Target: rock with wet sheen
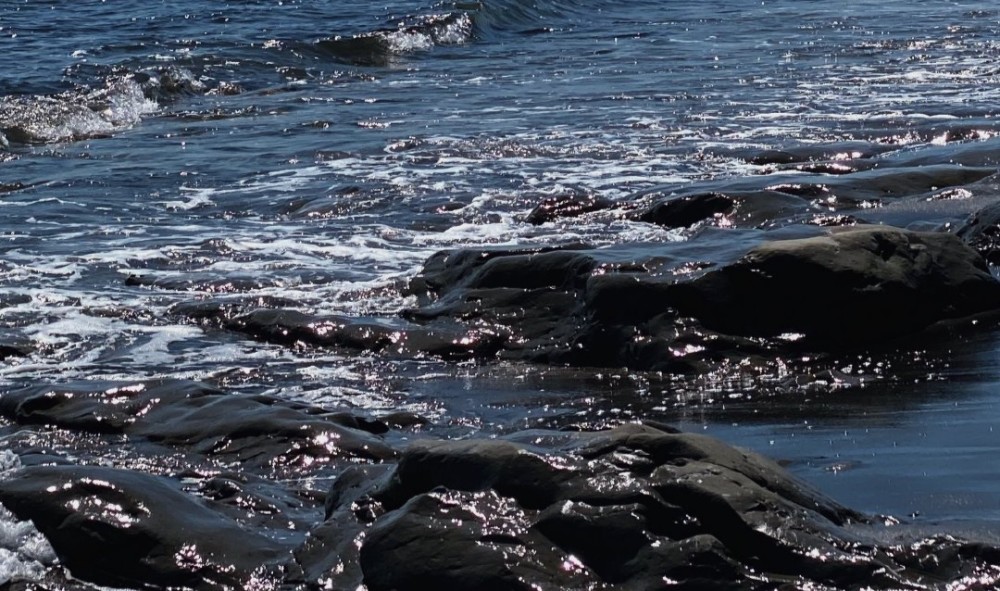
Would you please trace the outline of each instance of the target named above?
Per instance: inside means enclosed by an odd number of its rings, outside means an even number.
[[[977,251],[992,264],[1000,263],[1000,203],[994,203],[974,212],[956,232],[959,237]]]
[[[878,226],[863,226],[834,231],[826,236],[808,239],[768,242],[752,250],[738,262],[686,283],[679,283],[668,290],[667,301],[683,315],[695,316],[705,327],[728,334],[770,337],[793,334],[820,348],[863,344],[912,334],[940,320],[971,315],[1000,306],[1000,285],[989,271],[983,259],[954,236],[945,233],[913,232]]]
[[[249,396],[230,394],[198,382],[166,379],[146,382],[94,382],[25,388],[0,393],[0,415],[22,424],[54,425],[66,429],[93,433],[122,434],[253,465],[272,466],[328,461],[332,458],[387,459],[396,454],[378,435],[389,430],[384,423],[363,417],[283,402],[266,396]]]
[[[886,226],[852,225],[825,227],[817,222],[768,231],[776,239],[765,242],[759,230],[703,228],[704,232],[731,232],[745,237],[749,250],[738,251],[736,238],[728,240],[730,251],[717,254],[714,261],[685,260],[676,247],[662,253],[655,245],[607,250],[575,244],[557,248],[504,249],[494,248],[445,251],[431,256],[407,289],[418,304],[393,318],[321,316],[286,308],[216,305],[209,301],[175,307],[175,312],[262,340],[292,346],[321,346],[380,352],[395,356],[452,360],[489,359],[528,361],[553,365],[617,367],[684,373],[706,372],[717,365],[751,357],[766,358],[790,351],[826,352],[877,345],[913,335],[938,322],[1000,308],[1000,287],[981,256],[956,236],[943,232],[920,232]],[[698,198],[666,201],[658,214],[675,216],[669,224],[686,224],[702,217],[698,199],[712,212],[714,201],[737,208],[723,215],[738,216],[737,201],[712,193]]]
[[[185,588],[209,591],[239,588],[268,588],[280,574],[277,567],[287,558],[288,550],[280,544],[243,528],[178,489],[166,479],[131,471],[99,467],[65,466],[39,466],[21,469],[10,479],[0,482],[0,502],[20,519],[30,520],[49,541],[64,566],[77,578],[101,585],[136,588]]]
[[[677,433],[640,425],[626,425],[610,431],[583,433],[524,433],[520,440],[549,441],[547,448],[500,440],[466,441],[419,441],[410,446],[392,471],[360,467],[341,474],[329,494],[327,521],[313,532],[308,549],[296,555],[304,576],[345,588],[363,584],[372,591],[415,589],[486,589],[509,590],[584,588],[660,589],[666,580],[682,588],[772,589],[781,584],[838,588],[906,588],[923,580],[943,579],[996,558],[982,547],[975,558],[961,555],[979,546],[955,541],[927,548],[923,556],[935,558],[916,565],[907,546],[883,546],[871,535],[867,518],[840,505],[794,479],[769,460],[700,435]],[[340,560],[347,556],[361,567],[346,568]]]
[[[686,372],[705,370],[704,363],[750,355],[771,355],[790,345],[820,351],[870,345],[914,334],[938,321],[975,314],[1000,307],[1000,286],[980,256],[954,236],[945,233],[917,232],[882,226],[837,227],[814,237],[764,242],[729,264],[676,275],[646,272],[643,265],[615,268],[600,263],[601,250],[588,249],[522,252],[462,251],[434,256],[413,283],[413,290],[424,295],[422,307],[404,312],[407,318],[430,325],[442,318],[503,328],[512,334],[498,355],[502,357],[568,365],[616,366]]]
[[[754,227],[809,211],[809,203],[786,187],[785,190],[767,190],[740,192],[713,192],[669,197],[655,202],[635,215],[635,219],[669,228],[684,228],[699,223],[708,223],[725,227]]]
[[[614,203],[597,195],[589,194],[580,195],[576,194],[552,197],[545,199],[526,216],[525,221],[531,224],[538,225],[564,218],[572,218],[581,216],[585,214],[612,208]]]

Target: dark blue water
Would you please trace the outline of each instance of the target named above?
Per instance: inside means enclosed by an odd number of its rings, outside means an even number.
[[[796,181],[798,172],[752,155],[774,150],[809,151],[846,162],[864,160],[878,171],[930,167],[996,167],[1000,154],[1000,11],[991,2],[643,1],[486,0],[482,2],[339,2],[320,0],[88,2],[3,2],[0,13],[0,334],[27,353],[0,361],[0,386],[164,376],[200,379],[240,392],[261,393],[375,414],[407,409],[432,419],[431,436],[485,436],[531,426],[652,418],[707,432],[771,455],[848,506],[955,527],[983,528],[1000,520],[996,386],[1000,339],[990,333],[945,350],[870,360],[869,382],[839,388],[817,377],[776,388],[776,380],[735,375],[676,378],[624,372],[390,359],[342,351],[288,349],[182,321],[169,312],[176,303],[230,294],[286,298],[302,311],[392,317],[408,303],[401,289],[433,252],[456,246],[588,243],[636,250],[682,248],[704,257],[761,240],[761,232],[736,232],[695,243],[697,233],[601,216],[527,225],[523,216],[547,196],[577,194],[624,201],[649,189],[669,193],[692,185],[771,175]],[[870,204],[873,220],[923,229],[954,223],[1000,194],[988,178],[971,188],[930,186],[914,199]],[[0,581],[32,561],[4,549]],[[69,437],[57,445],[100,462],[100,453]],[[951,199],[925,200],[949,188]]]

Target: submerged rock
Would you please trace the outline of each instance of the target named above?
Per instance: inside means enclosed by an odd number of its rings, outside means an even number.
[[[45,424],[82,432],[123,434],[251,465],[276,467],[285,465],[328,461],[332,458],[387,459],[396,454],[378,435],[389,429],[384,423],[357,416],[292,405],[264,396],[253,397],[229,394],[198,382],[165,379],[146,382],[120,383],[88,382],[63,386],[32,387],[0,393],[0,415],[22,424]]]
[[[923,563],[913,564],[909,547],[882,545],[868,532],[867,518],[838,504],[792,478],[771,461],[703,436],[668,432],[642,425],[627,425],[604,433],[525,433],[523,437],[555,444],[552,450],[505,441],[423,441],[411,445],[393,471],[373,474],[369,468],[351,469],[336,481],[328,499],[328,518],[296,558],[306,578],[347,589],[363,583],[370,590],[439,589],[659,589],[666,582],[681,588],[772,589],[781,584],[839,588],[915,588],[930,581],[942,581],[990,560],[988,552],[962,555],[978,546],[955,541],[925,550]],[[356,561],[360,568],[345,568],[341,560]]]
[[[545,199],[528,214],[524,220],[528,223],[537,225],[564,218],[578,217],[585,214],[612,208],[614,203],[604,198],[590,194],[570,194],[572,195],[553,197]]]
[[[791,187],[783,187],[784,190],[766,190],[742,192],[713,192],[671,197],[657,201],[647,208],[637,213],[636,219],[668,228],[684,228],[700,222],[709,223],[723,227],[753,227],[809,211],[809,202],[792,192]]]

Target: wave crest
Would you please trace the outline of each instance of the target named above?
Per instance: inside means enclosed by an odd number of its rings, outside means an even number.
[[[432,50],[435,46],[464,44],[472,39],[474,30],[473,16],[466,12],[455,12],[424,16],[414,20],[401,21],[396,28],[384,29],[363,33],[349,37],[339,36],[317,42],[320,49],[338,59],[354,65],[371,66],[380,66],[389,65],[400,56],[420,51]]]

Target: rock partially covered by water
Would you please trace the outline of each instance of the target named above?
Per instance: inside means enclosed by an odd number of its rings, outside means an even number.
[[[362,466],[348,471],[335,482],[328,499],[328,520],[296,556],[305,578],[348,589],[363,583],[369,590],[464,589],[516,590],[582,588],[658,589],[667,583],[684,588],[774,588],[777,584],[841,588],[898,588],[956,576],[980,563],[955,552],[960,545],[923,548],[924,566],[902,565],[912,559],[907,546],[883,547],[872,537],[866,519],[793,479],[771,461],[703,436],[670,432],[643,425],[628,425],[606,432],[582,433],[529,432],[520,437],[547,447],[504,441],[442,441],[413,443],[391,473]]]
[[[133,438],[143,438],[164,445],[184,447],[198,453],[227,458],[251,465],[275,467],[328,461],[332,458],[383,459],[394,457],[395,453],[378,435],[389,429],[384,423],[362,417],[284,402],[265,396],[246,396],[229,394],[198,382],[165,379],[145,382],[113,383],[87,382],[76,384],[27,388],[0,393],[0,415],[22,424],[46,424],[77,431],[128,435]]]
[[[1000,203],[994,203],[975,212],[969,218],[955,233],[977,251],[992,264],[1000,264]]]
[[[1000,308],[1000,283],[991,275],[984,258],[954,235],[942,232],[920,232],[885,226],[818,227],[801,225],[784,233],[796,238],[763,242],[759,230],[704,228],[705,232],[738,234],[742,241],[727,235],[726,249],[706,255],[695,248],[689,255],[682,247],[647,244],[598,249],[577,244],[556,248],[512,249],[489,248],[445,251],[433,255],[408,287],[418,304],[394,317],[356,318],[314,315],[290,309],[227,305],[223,299],[176,305],[174,311],[197,321],[237,331],[256,339],[298,347],[305,345],[377,351],[397,356],[454,359],[502,359],[576,366],[624,367],[681,373],[702,372],[729,361],[794,351],[828,352],[873,345],[911,336],[938,322]],[[661,212],[683,218],[669,223],[686,223],[702,214],[700,205],[691,219],[686,212],[695,202],[673,201],[679,209]],[[712,256],[708,261],[687,258],[691,255]],[[712,211],[715,195],[704,204]]]
[[[185,588],[203,590],[270,588],[280,573],[277,566],[286,559],[289,550],[274,541],[248,531],[173,486],[168,480],[136,472],[99,467],[61,466],[39,466],[22,469],[11,478],[0,483],[0,502],[20,519],[31,520],[51,544],[63,565],[77,578],[102,585],[135,588]]]
[[[559,219],[577,217],[585,214],[612,208],[614,204],[609,200],[593,194],[571,194],[563,196],[558,196],[546,198],[524,217],[527,223],[538,225]]]
[[[859,226],[835,229],[810,238],[772,241],[760,244],[741,257],[715,269],[665,273],[654,246],[645,249],[650,259],[629,264],[601,262],[606,252],[593,249],[525,252],[465,251],[442,253],[431,258],[412,286],[424,298],[422,307],[405,312],[408,318],[427,324],[444,318],[504,328],[511,334],[500,356],[544,362],[667,370],[704,369],[690,360],[765,353],[793,344],[821,351],[869,344],[913,334],[940,320],[970,315],[1000,307],[1000,286],[980,256],[954,236],[944,233],[914,232],[885,226]]]
[[[781,220],[789,216],[809,211],[809,201],[791,193],[772,190],[726,192],[712,192],[672,197],[655,201],[651,206],[637,212],[636,219],[670,228],[683,228],[702,222],[728,227],[752,227]]]

